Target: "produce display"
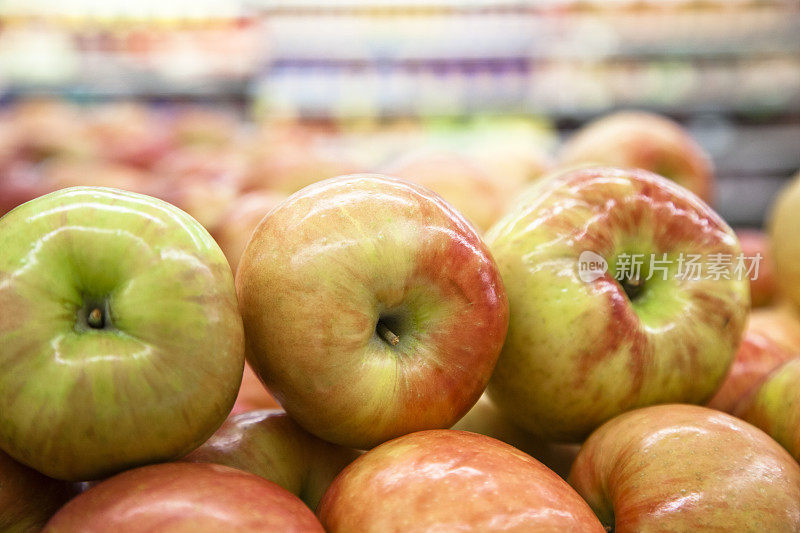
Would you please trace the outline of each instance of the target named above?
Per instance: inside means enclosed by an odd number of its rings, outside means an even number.
[[[0,528],[13,532],[198,532],[613,531],[800,531],[800,253],[794,223],[800,211],[800,174],[774,203],[766,230],[730,227],[714,209],[714,170],[707,155],[681,125],[659,115],[625,112],[608,115],[558,142],[545,123],[520,116],[443,119],[308,120],[278,115],[245,121],[235,110],[174,103],[109,102],[89,105],[51,99],[14,101],[0,110]]]

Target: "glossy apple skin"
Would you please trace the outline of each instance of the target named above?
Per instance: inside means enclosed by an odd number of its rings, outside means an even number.
[[[797,229],[800,222],[800,172],[798,172],[790,183],[783,189],[772,207],[769,219],[769,233],[774,265],[780,292],[798,308],[800,308],[800,241],[797,237]]]
[[[22,533],[40,531],[43,526],[58,509],[78,492],[77,487],[70,483],[49,478],[30,468],[15,461],[0,450],[0,531]]]
[[[0,447],[17,460],[57,479],[93,480],[133,466],[181,457],[205,441],[223,422],[236,398],[244,361],[244,338],[231,272],[221,251],[207,232],[188,215],[161,200],[115,189],[80,187],[55,192],[24,204],[0,219],[0,409]],[[106,327],[94,329],[85,322],[89,307],[105,307]]]
[[[329,533],[350,532],[435,531],[604,532],[603,528],[586,504],[563,480],[535,459],[507,444],[476,433],[452,430],[427,430],[403,436],[374,448],[349,465],[335,480],[322,499],[317,514]]]
[[[739,254],[739,247],[733,231],[701,200],[664,178],[639,170],[630,171],[604,168],[585,168],[546,178],[524,193],[516,207],[485,235],[502,275],[509,297],[511,312],[507,339],[488,389],[489,396],[506,416],[541,439],[578,443],[599,425],[621,412],[645,405],[674,402],[704,403],[712,396],[726,374],[742,336],[748,312],[748,288],[747,279],[711,280],[676,277],[679,254]],[[673,265],[665,278],[660,272],[644,283],[640,296],[632,301],[613,275],[617,256],[636,253],[666,255]],[[583,281],[578,272],[580,254],[591,250],[609,261],[609,270],[596,279]]]
[[[725,413],[698,406],[672,404],[648,407],[622,414],[600,427],[584,444],[572,468],[568,481],[585,499],[606,526],[613,526],[615,533],[650,531],[750,531],[791,532],[800,529],[800,466],[774,441],[760,430]]]
[[[789,360],[800,356],[800,322],[787,315],[789,310],[784,311],[776,309],[759,309],[752,313],[745,333],[734,360],[724,381],[707,406],[735,415],[739,404],[766,380],[774,370]],[[793,325],[788,321],[796,321]]]
[[[109,533],[123,531],[127,533],[163,532],[178,533],[214,533],[223,531],[252,532],[297,532],[322,533],[323,529],[311,511],[297,498],[274,483],[249,473],[222,465],[182,463],[165,463],[126,471],[98,484],[74,499],[61,509],[43,529],[48,533]]]
[[[514,424],[497,409],[485,393],[468,413],[450,429],[474,432],[488,436],[506,443],[534,457],[563,478],[567,477],[571,466],[580,448],[580,444],[562,444],[543,441]]]
[[[746,229],[737,229],[736,233],[741,245],[744,256],[748,258],[754,258],[759,254],[761,258],[758,264],[758,275],[756,279],[750,279],[751,307],[763,307],[771,304],[775,301],[778,292],[776,275],[768,236],[760,230]]]
[[[713,198],[714,172],[710,157],[705,151],[680,125],[665,117],[650,113],[625,111],[608,115],[586,125],[564,144],[559,161],[565,166],[584,164],[643,169],[666,177],[691,191],[707,202]]]
[[[270,409],[246,412],[228,419],[218,431],[202,446],[188,455],[185,460],[189,461],[221,464],[247,471],[274,482],[303,500],[311,509],[315,509],[325,491],[338,473],[358,456],[358,452],[322,440],[306,432],[281,409]]]
[[[305,429],[327,441],[364,450],[396,436],[423,429],[451,427],[478,400],[491,374],[505,336],[508,319],[507,298],[495,264],[474,228],[436,194],[415,184],[374,175],[356,175],[324,181],[298,192],[268,214],[254,232],[239,265],[235,280],[247,338],[248,361],[286,411]],[[393,347],[375,333],[379,320],[388,320],[400,342]]]

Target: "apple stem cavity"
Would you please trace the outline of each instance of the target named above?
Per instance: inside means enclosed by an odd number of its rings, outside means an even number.
[[[639,278],[624,278],[620,283],[624,291],[630,300],[633,301],[637,299],[642,293],[644,288],[644,282]]]
[[[99,308],[95,307],[89,314],[87,318],[88,325],[92,328],[97,329],[101,329],[104,327],[105,323],[103,312]]]
[[[400,343],[400,338],[389,329],[383,322],[379,320],[376,327],[376,331],[381,338],[387,343],[391,346],[396,346]]]

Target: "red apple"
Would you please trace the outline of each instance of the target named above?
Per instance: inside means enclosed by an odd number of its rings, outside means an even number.
[[[497,409],[485,393],[475,405],[452,429],[474,432],[491,437],[511,445],[535,458],[563,478],[567,477],[571,466],[580,448],[578,444],[562,444],[543,441],[524,430],[514,424]]]
[[[505,335],[508,316],[505,292],[494,262],[475,230],[455,210],[430,190],[404,181],[373,175],[360,175],[328,180],[305,188],[271,211],[259,224],[245,250],[235,278],[245,327],[248,361],[287,412],[306,430],[331,442],[362,450],[391,438],[417,430],[450,427],[477,401],[490,377]]]
[[[486,436],[464,431],[446,430],[431,430],[410,434],[385,443],[366,453],[343,470],[325,494],[316,513],[329,533],[348,532],[437,531],[604,532],[603,528],[586,504],[562,479],[539,462],[511,446]]]
[[[250,532],[324,532],[313,514],[299,499],[277,485],[258,476],[222,465],[182,463],[165,463],[131,470],[117,475],[94,486],[65,505],[48,523],[44,529],[45,533],[98,533],[123,531],[129,533],[162,531],[202,533],[215,533],[223,531]]]
[[[755,264],[757,260],[757,276],[751,274],[750,283],[751,305],[756,308],[772,304],[777,294],[777,282],[768,237],[765,233],[759,230],[747,229],[737,229],[736,233],[739,239],[743,254],[749,268],[752,264],[755,275]]]
[[[569,482],[586,500],[606,527],[611,527],[615,533],[650,531],[800,531],[800,465],[768,435],[747,423],[721,412],[698,406],[680,405],[660,405],[628,412],[609,421],[592,434],[583,446],[570,473]]]
[[[251,192],[234,200],[226,212],[221,217],[213,234],[229,262],[233,271],[236,271],[241,256],[253,231],[265,215],[273,208],[286,199],[286,195],[265,190]]]
[[[77,487],[73,484],[48,478],[42,474],[15,461],[0,450],[0,530],[7,532],[19,532],[38,531],[59,508],[77,493]]]
[[[587,164],[628,168],[638,168],[656,173],[672,180],[685,187],[706,201],[710,201],[713,193],[714,176],[711,161],[708,155],[681,126],[665,117],[645,112],[618,112],[599,119],[585,126],[566,142],[561,153],[561,165]]]
[[[274,482],[303,500],[312,510],[316,508],[322,496],[338,473],[359,455],[356,451],[326,442],[306,432],[283,411],[278,409],[252,411],[232,417],[204,444],[186,457],[187,461],[221,464],[247,471]]]
[[[800,356],[800,339],[795,342],[785,334],[786,326],[782,326],[780,311],[769,309],[753,311],[750,321],[728,374],[708,406],[730,413],[735,413],[739,403],[766,380],[770,373],[790,359]],[[795,326],[800,331],[800,321]]]

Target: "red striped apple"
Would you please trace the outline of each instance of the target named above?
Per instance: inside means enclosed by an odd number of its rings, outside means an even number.
[[[585,126],[566,142],[561,152],[561,163],[567,166],[585,164],[644,169],[666,177],[685,187],[707,202],[713,196],[714,174],[710,158],[704,150],[680,125],[665,117],[646,112],[619,112],[601,118]]]
[[[496,265],[474,228],[448,204],[430,190],[405,181],[373,175],[359,175],[327,180],[303,189],[270,212],[256,228],[241,259],[235,280],[245,328],[248,362],[284,408],[304,429],[331,442],[361,450],[415,430],[451,427],[476,402],[487,384],[504,339],[508,320],[507,299]]]
[[[524,193],[516,207],[485,235],[496,259],[509,296],[511,314],[507,339],[487,392],[503,414],[542,439],[579,443],[594,429],[617,414],[641,406],[668,402],[703,403],[709,400],[725,376],[740,341],[748,313],[748,280],[736,272],[736,257],[741,253],[734,233],[721,218],[693,194],[663,178],[644,171],[586,167],[543,180]]]
[[[568,481],[591,506],[604,525],[617,533],[652,531],[733,531],[771,532],[800,530],[800,467],[785,450],[763,432],[747,423],[721,412],[698,406],[672,404],[648,407],[620,415],[602,426],[590,436],[579,452]]]
[[[147,533],[159,531],[202,533],[215,533],[225,531],[271,533],[323,533],[322,527],[313,514],[299,499],[277,485],[258,476],[229,467],[209,464],[167,463],[142,467],[119,474],[94,486],[65,505],[48,523],[44,529],[45,533],[109,533],[123,531],[127,533]]]
[[[317,512],[328,533],[430,531],[478,531],[487,533],[496,531],[602,533],[604,529],[584,501],[558,476],[536,460],[511,446],[494,439],[471,432],[451,430],[429,430],[406,435],[385,443],[369,451],[344,469],[324,495]]]
[[[315,509],[325,491],[338,473],[358,456],[356,451],[326,442],[306,432],[283,411],[279,409],[248,411],[231,418],[204,444],[186,457],[186,461],[214,463],[241,469],[258,475],[276,483],[303,500],[311,509]]]

